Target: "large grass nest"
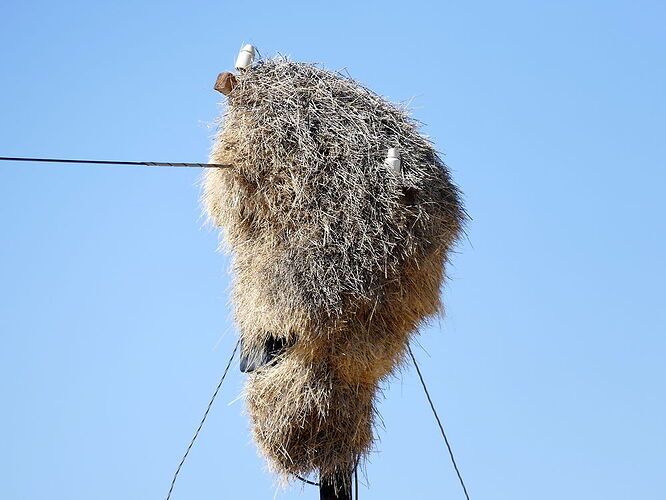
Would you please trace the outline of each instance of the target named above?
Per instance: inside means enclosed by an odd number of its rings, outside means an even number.
[[[317,472],[323,480],[345,476],[372,449],[375,400],[380,382],[399,367],[411,337],[427,318],[441,312],[440,289],[444,279],[447,256],[458,238],[465,218],[459,193],[432,144],[418,132],[418,125],[403,108],[390,103],[349,77],[311,65],[280,58],[263,60],[240,74],[228,100],[211,156],[212,163],[232,163],[233,168],[207,171],[203,199],[211,220],[223,229],[226,246],[233,256],[235,319],[246,351],[261,350],[273,338],[289,346],[273,361],[247,376],[246,395],[256,443],[275,471],[286,477]],[[384,162],[388,148],[400,148],[402,172],[389,169]]]

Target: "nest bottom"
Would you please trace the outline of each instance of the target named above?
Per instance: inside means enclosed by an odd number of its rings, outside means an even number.
[[[326,366],[303,365],[288,357],[277,365],[265,370],[259,370],[249,378],[246,388],[249,413],[253,421],[253,433],[261,452],[268,458],[271,468],[286,480],[291,475],[306,475],[317,471],[321,481],[332,483],[339,482],[341,477],[347,479],[359,461],[370,449],[373,440],[374,402],[376,384],[353,384],[336,378]]]

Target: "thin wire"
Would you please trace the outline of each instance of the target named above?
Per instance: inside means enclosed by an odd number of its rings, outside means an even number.
[[[468,492],[456,462],[452,449],[448,440],[442,424],[428,390],[418,364],[410,346],[407,347],[407,348],[415,367],[418,375],[426,396],[436,420],[444,440],[454,468],[464,492],[466,499],[470,500]]]
[[[359,495],[358,490],[359,492],[358,485],[358,470],[357,472],[358,466],[358,462],[356,466],[354,469],[354,473],[355,493],[355,500],[357,500],[359,499]]]
[[[189,453],[201,430],[210,411],[216,397],[225,379],[240,343],[240,338],[236,343],[232,353],[221,378],[210,400],[197,429],[188,446],[175,472],[167,495],[166,500],[170,499],[176,481],[182,467]]]
[[[117,165],[134,166],[169,167],[189,167],[212,168],[231,168],[231,164],[190,163],[155,162],[129,161],[86,160],[68,159],[37,158],[15,157],[0,157],[0,161],[13,161],[36,162],[66,163],[87,164]]]
[[[320,484],[320,483],[312,481],[302,477],[299,475],[295,474],[295,477],[301,481],[308,484],[316,486],[319,486]]]

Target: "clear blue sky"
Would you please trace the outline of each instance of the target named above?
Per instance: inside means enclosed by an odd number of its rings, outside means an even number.
[[[454,260],[446,293],[447,317],[424,331],[417,352],[474,500],[664,499],[665,399],[665,162],[666,12],[663,2],[570,1],[558,2],[203,2],[48,2],[4,0],[0,7],[0,155],[205,162],[221,95],[211,90],[218,71],[230,70],[241,42],[254,43],[267,56],[278,52],[343,69],[392,101],[414,98],[415,114],[447,157],[473,220]],[[0,168],[0,398],[0,498],[11,500],[160,500],[236,341],[228,301],[228,258],[215,252],[217,234],[201,226],[197,170],[1,163]],[[413,371],[394,379],[381,406],[385,426],[368,466],[361,499],[459,499],[463,497]],[[317,498],[316,489],[296,486],[279,493],[252,445],[240,395],[243,378],[235,366],[175,488],[174,500],[260,498],[283,500]]]

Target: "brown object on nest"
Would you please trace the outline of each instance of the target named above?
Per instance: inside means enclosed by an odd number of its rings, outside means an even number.
[[[286,477],[317,472],[323,480],[347,476],[372,448],[375,401],[379,385],[402,364],[410,338],[425,321],[442,310],[439,292],[445,276],[447,256],[461,233],[465,217],[459,193],[432,144],[418,133],[417,125],[404,110],[389,103],[351,79],[315,66],[279,58],[264,60],[238,76],[211,153],[211,162],[235,165],[231,168],[206,171],[203,200],[211,221],[223,228],[226,245],[233,255],[235,317],[246,353],[260,352],[275,338],[286,347],[269,363],[258,368],[247,378],[246,397],[256,442],[274,470]],[[384,162],[388,148],[400,148],[402,172],[387,168]]]
[[[232,73],[228,72],[223,72],[218,75],[214,88],[214,89],[221,93],[225,95],[229,95],[233,89],[237,82],[236,78]]]

